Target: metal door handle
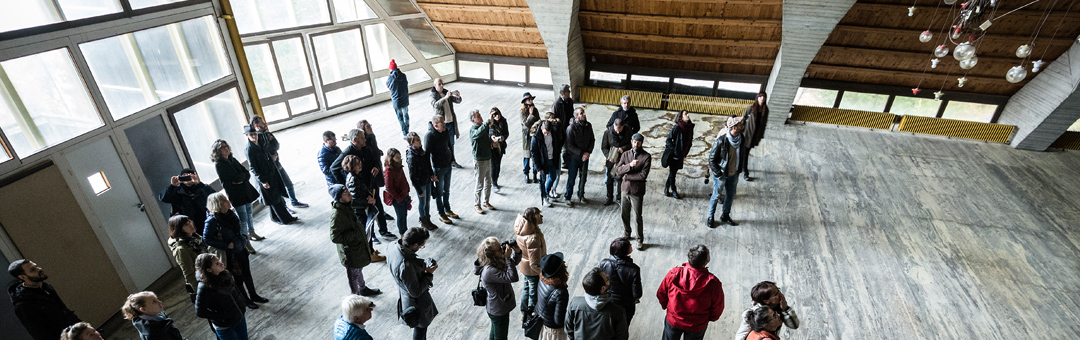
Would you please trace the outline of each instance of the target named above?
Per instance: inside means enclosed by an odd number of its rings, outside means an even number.
[[[134,206],[140,209],[140,211],[145,212],[145,206],[142,202],[138,203]]]

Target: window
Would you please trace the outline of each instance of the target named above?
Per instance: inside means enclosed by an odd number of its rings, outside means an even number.
[[[895,114],[902,115],[929,117],[936,117],[938,111],[941,103],[940,101],[932,99],[901,96],[895,96],[890,112]]]
[[[379,24],[364,26],[364,35],[367,43],[368,53],[373,71],[385,70],[389,69],[389,63],[391,59],[395,60],[397,65],[402,66],[415,62],[415,60],[404,47],[397,38],[387,29],[386,24]]]
[[[889,95],[867,93],[857,92],[845,91],[842,97],[839,107],[841,109],[857,110],[861,111],[878,112],[883,112],[888,100]]]
[[[118,0],[9,0],[3,2],[3,9],[0,13],[0,32],[3,32],[44,25],[70,20],[74,20],[121,12],[122,8]]]
[[[325,93],[328,107],[333,107],[364,97],[371,95],[371,89],[367,81],[365,81],[358,84],[348,86]]]
[[[943,114],[942,118],[961,120],[990,123],[993,117],[998,105],[955,101],[949,101]]]
[[[459,60],[458,62],[460,68],[458,76],[472,78],[491,79],[490,63]]]
[[[280,84],[278,80],[275,64],[271,53],[269,44],[252,45],[244,46],[245,53],[248,59],[249,65],[258,95],[262,98],[281,94],[282,92]]]
[[[589,76],[590,79],[594,85],[601,84],[611,84],[619,86],[626,80],[627,76],[626,74],[614,73],[595,71],[590,71]]]
[[[444,76],[449,75],[455,73],[455,64],[453,59],[446,61],[434,64],[432,66],[438,74],[440,76]]]
[[[419,9],[409,0],[375,0],[390,16],[419,13]]]
[[[298,89],[312,87],[312,81],[306,56],[301,39],[295,38],[276,41],[272,43],[273,49],[277,58],[280,75],[285,91],[293,91]]]
[[[800,87],[797,92],[794,102],[795,105],[809,106],[822,107],[826,107],[830,108],[834,106],[835,100],[839,91],[822,89]]]
[[[139,9],[144,8],[177,2],[184,1],[186,0],[129,0],[130,6],[131,4],[132,9]]]
[[[318,109],[318,104],[313,95],[314,91],[301,39],[298,37],[274,41],[271,43],[263,42],[244,46],[260,100],[263,106],[263,113],[267,121],[271,122],[289,118],[296,115],[310,112]]]
[[[367,96],[371,95],[371,89],[368,83],[367,69],[360,29],[351,29],[312,37],[312,41],[326,101],[328,106],[335,106]]]
[[[24,158],[49,146],[57,144],[103,126],[103,122],[67,49],[58,49],[41,53],[0,62],[0,130],[4,131],[16,154]]]
[[[413,85],[428,82],[432,79],[423,68],[418,68],[403,72],[405,75],[409,85]],[[388,76],[377,78],[374,84],[376,93],[384,93],[389,91],[386,84]]]
[[[1080,120],[1078,120],[1072,124],[1067,130],[1068,131],[1080,132]],[[1,155],[0,155],[1,158],[3,156]]]
[[[231,73],[214,19],[207,16],[182,22],[80,44],[81,49],[114,119],[120,119],[145,108],[221,78]]]
[[[330,23],[330,18],[327,0],[231,0],[239,33],[244,34],[320,24]]]
[[[363,0],[333,0],[332,4],[334,7],[336,19],[337,23],[376,18],[377,16],[367,5]]]
[[[202,182],[211,183],[217,179],[217,172],[211,160],[212,145],[218,138],[227,141],[235,158],[242,162],[246,159],[244,152],[247,141],[241,130],[247,120],[236,89],[232,88],[215,96],[174,113],[173,117],[187,151]]]
[[[424,58],[429,59],[451,54],[452,52],[435,31],[426,18],[415,18],[397,21],[408,38],[418,50],[422,53]]]
[[[10,152],[1,139],[0,141],[0,163],[2,163],[6,161],[11,159],[11,155]]]
[[[529,66],[529,82],[535,84],[542,84],[551,85],[553,84],[550,69],[549,67],[533,66]]]
[[[630,78],[630,89],[660,92],[667,92],[670,79],[669,77],[661,77],[632,74]]]
[[[100,171],[87,177],[87,179],[95,195],[99,196],[110,189],[112,189],[106,177],[102,171]]]
[[[500,64],[496,63],[494,66],[494,80],[517,82],[522,83],[526,83],[526,67],[523,65],[518,65]]]
[[[674,81],[673,92],[677,93],[694,95],[711,96],[714,84],[714,81],[710,80],[701,80],[693,79],[675,78]]]
[[[761,88],[761,84],[757,83],[729,82],[725,81],[718,81],[718,90],[722,92],[726,91],[731,92],[749,93],[756,94],[760,92]]]

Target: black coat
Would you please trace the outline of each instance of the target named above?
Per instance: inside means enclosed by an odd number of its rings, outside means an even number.
[[[205,283],[200,282],[197,288],[196,299],[195,303],[196,313],[198,317],[209,319],[216,327],[231,327],[237,325],[243,318],[246,311],[246,304],[244,299],[234,286],[224,290],[207,287]]]
[[[425,137],[423,144],[427,149],[433,168],[447,168],[451,166],[451,151],[449,131],[448,129],[442,132],[435,129],[433,125],[429,122],[429,130]]]
[[[613,112],[608,121],[605,127],[610,127],[613,125],[616,118],[620,118],[624,126],[624,130],[630,130],[629,134],[632,135],[640,131],[640,122],[635,107],[630,107],[629,110],[623,110],[621,106]]]
[[[410,179],[414,187],[420,193],[423,187],[431,184],[431,178],[434,174],[428,154],[423,148],[414,148],[410,146],[406,151],[406,161],[408,165]]]
[[[161,320],[143,319],[145,318],[137,317],[131,320],[133,325],[139,332],[142,340],[182,340],[184,339],[179,330],[175,327],[172,319],[166,317]]]
[[[580,160],[584,153],[592,153],[595,146],[595,138],[591,123],[587,121],[575,121],[575,123],[566,128],[566,141],[565,146],[569,157]]]
[[[565,320],[566,309],[569,299],[569,294],[567,288],[563,287],[555,287],[547,284],[541,281],[538,285],[538,299],[535,308],[535,313],[541,317],[545,326],[556,329],[563,329]]]
[[[81,321],[64,303],[50,284],[42,282],[42,288],[29,288],[22,286],[22,282],[18,281],[8,288],[9,297],[14,307],[16,315],[31,336],[36,340],[57,340],[64,328]]]
[[[630,144],[632,135],[625,127],[621,133],[616,133],[613,127],[609,126],[605,132],[601,145],[601,149],[603,152],[606,159],[610,154],[610,150],[613,148],[621,148],[625,151],[630,149]],[[613,162],[607,166],[614,165]]]
[[[212,188],[205,184],[200,182],[191,186],[183,185],[170,186],[163,190],[159,198],[162,202],[171,204],[172,208],[171,215],[185,215],[192,219],[196,226],[202,225],[206,218],[207,212],[207,199],[209,195],[215,192]]]
[[[262,203],[267,206],[279,203],[286,194],[283,181],[278,170],[278,166],[271,158],[271,154],[262,146],[249,141],[246,149],[246,153],[252,172],[260,184],[259,189],[261,193]],[[263,184],[269,184],[269,188],[264,187]]]
[[[634,263],[630,257],[623,257],[612,255],[610,257],[602,260],[598,266],[609,277],[610,283],[610,287],[608,291],[611,292],[612,302],[619,305],[634,305],[635,301],[641,298],[643,293],[639,266]]]
[[[560,95],[556,100],[553,106],[553,112],[559,121],[557,128],[561,133],[565,133],[566,129],[570,124],[571,119],[574,118],[574,99],[563,99]]]
[[[354,175],[350,173],[346,175],[345,187],[348,190],[352,197],[351,206],[354,210],[365,211],[370,205],[367,200],[367,198],[371,197],[371,185],[361,176]]]
[[[558,143],[556,136],[554,136],[554,132],[551,132],[552,140],[552,148],[555,149],[552,153],[552,159],[547,159],[548,147],[543,132],[539,131],[534,135],[531,141],[530,151],[532,160],[537,167],[542,170],[558,166],[560,154],[557,147]]]
[[[685,129],[676,123],[670,131],[666,141],[665,150],[663,156],[668,168],[675,170],[683,169],[685,158],[688,154],[693,138],[693,133],[694,123],[689,123]]]
[[[499,148],[492,150],[494,157],[497,151],[501,155],[506,153],[507,146],[508,146],[507,142],[509,135],[508,125],[504,116],[503,118],[497,121],[493,120],[489,120],[489,137],[502,137],[502,139],[499,143]]]
[[[259,191],[254,188],[250,182],[251,173],[234,157],[231,155],[226,159],[221,159],[215,162],[215,167],[223,187],[230,201],[233,206],[242,206],[253,202],[260,197]]]
[[[367,144],[364,148],[355,146],[350,143],[334,161],[331,165],[330,170],[335,174],[335,184],[340,184],[345,185],[346,173],[342,166],[343,161],[346,156],[353,155],[360,159],[362,163],[362,169],[361,174],[365,183],[371,183],[372,177],[370,170],[374,165],[377,169],[379,165],[378,156],[373,152],[378,149],[369,148]]]
[[[229,253],[235,253],[246,252],[245,244],[246,246],[247,239],[242,236],[240,220],[234,212],[231,210],[225,213],[214,213],[209,216],[205,222],[203,233],[203,239],[205,244]],[[228,243],[233,243],[233,249],[228,248]]]

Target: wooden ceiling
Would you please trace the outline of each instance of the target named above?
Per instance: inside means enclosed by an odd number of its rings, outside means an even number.
[[[458,53],[469,53],[527,58],[547,58],[546,48],[530,10],[525,0],[417,0],[418,5],[424,10],[435,26]]]
[[[916,12],[914,17],[906,16],[913,0],[859,0],[848,12],[823,46],[807,71],[807,78],[910,87],[919,86],[930,93],[944,86],[944,91],[952,91],[999,95],[1012,95],[1034,76],[1030,71],[1026,80],[1015,84],[1007,82],[1004,77],[1009,68],[1020,64],[1022,60],[1014,55],[1016,48],[1028,42],[1043,21],[1044,12],[1055,2],[1044,0],[995,21],[978,47],[977,54],[979,61],[975,67],[966,71],[959,68],[958,63],[951,55],[943,58],[937,68],[929,68],[933,48],[942,41],[943,31],[951,7],[938,0],[915,0]],[[1080,0],[1058,1],[1036,40],[1030,59],[1025,65],[1031,71],[1031,60],[1042,59],[1049,63],[1067,50],[1080,32]],[[996,14],[1000,15],[1021,6],[1028,1],[1002,1]],[[918,40],[919,34],[929,28],[935,38],[925,44]],[[958,87],[957,77],[966,76],[970,81],[962,88]],[[1072,5],[1067,17],[1063,12]]]

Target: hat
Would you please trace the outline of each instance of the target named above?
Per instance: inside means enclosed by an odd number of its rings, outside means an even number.
[[[397,69],[397,65],[394,59],[391,59],[390,63],[389,64],[389,70],[392,70],[390,71]]]
[[[741,123],[741,119],[740,119],[733,117],[731,119],[727,120],[725,127],[730,128],[740,123]]]
[[[523,95],[523,98],[521,102],[524,103],[525,101],[526,100],[535,98],[535,96],[532,96],[531,93],[527,92],[526,91]]]
[[[345,186],[340,184],[334,184],[329,187],[329,193],[331,197],[332,197],[334,201],[339,201],[342,194],[345,190]]]
[[[243,127],[244,131],[244,135],[249,134],[257,133],[257,130],[251,125],[244,125]]]
[[[644,136],[643,135],[639,133],[635,133],[632,137],[631,139],[634,140],[638,141],[642,141],[644,140]]]
[[[566,84],[563,84],[561,88],[560,93],[563,92],[570,92],[570,85]]]
[[[560,268],[564,266],[564,258],[563,253],[559,252],[554,253],[543,256],[540,262],[541,272],[542,270],[542,276],[546,278],[551,278],[555,276],[558,272]]]

